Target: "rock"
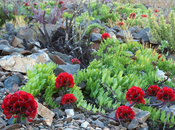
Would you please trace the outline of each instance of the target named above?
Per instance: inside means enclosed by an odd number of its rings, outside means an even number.
[[[20,80],[18,76],[14,75],[9,77],[4,81],[4,88],[9,89],[7,90],[11,90],[14,84],[17,84],[19,87],[20,83]]]
[[[5,56],[5,55],[9,55],[11,52],[12,47],[11,49],[11,47],[7,45],[2,45],[4,44],[1,45],[0,43],[0,55]],[[2,52],[1,53],[1,51],[2,51]]]
[[[60,96],[56,98],[56,102],[59,106],[60,105],[62,97],[63,96]]]
[[[142,128],[138,129],[140,130],[150,130],[148,128],[144,127]]]
[[[115,26],[111,28],[117,32],[120,32],[121,30],[118,26]]]
[[[136,33],[136,29],[133,27],[131,27],[128,29],[131,34],[134,33]]]
[[[36,102],[38,103],[38,106],[37,110],[38,114],[44,118],[45,118],[45,121],[47,125],[51,126],[53,119],[53,118],[55,114],[47,108],[41,104],[42,103]]]
[[[67,118],[74,116],[74,109],[65,109],[65,113],[67,114]]]
[[[17,123],[15,124],[14,124],[7,126],[1,130],[18,130],[21,126],[21,125]]]
[[[13,24],[9,23],[6,24],[6,29],[7,33],[12,34],[15,32],[15,28]]]
[[[156,76],[157,78],[162,80],[167,79],[167,75],[166,77],[165,74],[162,70],[157,69],[156,74]],[[169,77],[168,81],[171,82],[171,79]]]
[[[136,33],[133,33],[132,35],[134,39],[138,39],[144,42],[144,43],[149,42],[149,37],[148,39],[147,31],[148,33],[150,29],[148,27],[143,29],[142,29]]]
[[[140,110],[142,111],[134,117],[137,118],[138,118],[140,121],[145,122],[149,116],[150,114],[150,112],[148,111],[144,111]]]
[[[0,129],[4,128],[6,125],[7,124],[6,121],[4,121],[1,117],[0,119]]]
[[[21,27],[17,33],[17,37],[20,39],[25,39],[26,40],[31,39],[35,39],[34,35],[35,36],[36,35],[34,30],[30,28],[26,28],[22,27],[22,29]]]
[[[94,44],[90,44],[90,49],[95,50],[93,51],[97,51],[100,47],[100,43],[96,42],[92,43]]]
[[[75,130],[71,128],[70,128],[66,128],[63,130]]]
[[[92,115],[91,119],[92,118],[94,120],[98,119],[100,116],[101,115]]]
[[[135,55],[130,51],[124,51],[131,56]]]
[[[112,118],[116,118],[115,117],[116,110],[111,112],[110,112],[108,116]]]
[[[81,127],[86,129],[90,124],[86,121],[82,123],[81,126]]]
[[[3,88],[4,86],[4,85],[1,81],[0,83],[0,88]]]
[[[137,115],[143,110],[133,107],[132,108],[133,112],[134,110],[135,115]]]
[[[101,29],[100,29],[96,27],[97,28],[93,28],[90,32],[90,35],[91,37],[92,33],[98,33],[98,35],[101,31]]]
[[[134,118],[130,123],[127,128],[132,130],[133,129],[137,128],[137,127],[139,123],[137,120],[137,119]]]
[[[123,40],[127,37],[128,33],[131,33],[129,31],[125,30],[120,30],[116,35],[117,38],[121,38]]]
[[[63,54],[59,52],[54,52],[54,54],[60,57],[63,61],[71,64],[71,59],[72,59],[74,58],[70,55]]]
[[[99,19],[95,19],[95,20],[90,21],[90,24],[92,24],[96,23],[101,24],[101,21]]]
[[[58,56],[51,53],[47,52],[48,55],[51,60],[58,65],[62,65],[67,63],[63,62],[65,61],[63,60]]]
[[[91,36],[91,41],[94,42],[101,42],[101,37],[102,35],[98,33],[92,33]]]
[[[74,114],[76,115],[72,116],[72,119],[76,119],[75,120],[79,119],[84,120],[85,119],[85,115],[83,114]]]
[[[114,38],[115,41],[117,39],[115,34],[113,32],[109,32],[110,37],[113,38]]]
[[[80,70],[80,65],[78,64],[71,64],[67,63],[66,65],[58,65],[58,67],[54,70],[55,76],[59,76],[57,75],[62,72],[66,72],[72,74],[72,75],[77,73],[78,70]]]
[[[98,127],[103,128],[105,127],[103,122],[102,122],[97,119],[94,123],[98,126]]]
[[[47,54],[43,52],[44,53],[35,53],[26,57],[21,57],[20,55],[4,56],[4,57],[0,59],[0,64],[3,69],[12,71],[16,71],[24,73],[26,73],[28,69],[33,70],[33,66],[37,63],[45,63],[49,61],[50,61],[50,59]]]
[[[10,46],[9,42],[6,40],[0,40],[0,45],[5,45]]]
[[[106,127],[104,128],[102,129],[104,130],[110,130],[110,129]]]
[[[23,41],[15,36],[14,35],[13,39],[12,43],[11,43],[13,47],[19,47],[19,45],[23,44]],[[25,47],[24,48],[25,50]]]

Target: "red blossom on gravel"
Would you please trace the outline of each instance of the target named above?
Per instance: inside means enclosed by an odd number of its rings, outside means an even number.
[[[7,119],[10,119],[13,115],[15,119],[16,117],[17,116],[15,115],[20,114],[24,116],[28,118],[26,119],[30,122],[32,122],[35,117],[35,116],[37,113],[37,107],[38,107],[37,103],[34,99],[33,95],[32,95],[29,93],[22,91],[18,91],[13,94],[8,94],[3,101],[3,105],[2,103],[1,108],[3,109],[3,113],[4,113]]]
[[[59,1],[59,5],[63,4],[64,2],[63,1]]]
[[[157,13],[160,11],[157,9],[156,8],[154,12]]]
[[[77,58],[73,58],[71,61],[72,64],[80,64],[81,63]]]
[[[146,104],[145,103],[144,97],[145,95],[144,91],[141,90],[141,88],[134,86],[129,89],[128,90],[126,94],[126,100],[129,102],[133,102]]]
[[[77,99],[76,98],[73,94],[66,94],[62,97],[61,102],[62,105],[74,103]]]
[[[148,15],[143,15],[145,14],[141,15],[142,18],[146,18],[147,16]]]
[[[104,32],[101,37],[102,41],[104,39],[110,38],[110,35],[109,34],[105,32],[105,34]]]
[[[125,24],[122,22],[118,22],[118,26],[123,26]]]
[[[157,100],[166,101],[174,101],[175,97],[175,94],[172,88],[164,87],[163,88],[159,90],[156,96],[157,98]]]
[[[62,73],[61,73],[57,76],[55,84],[56,88],[58,89],[63,86],[68,86],[66,87],[72,88],[73,87],[75,83],[74,84],[73,76],[72,75],[67,73],[68,72],[64,72]]]
[[[150,88],[147,89],[147,96],[156,96],[157,92],[161,89],[156,85],[152,85],[148,87]]]
[[[130,120],[134,119],[135,114],[133,110],[128,106],[122,106],[118,107],[118,109],[116,110],[115,117],[117,119],[121,119],[126,120],[130,119]]]
[[[158,60],[163,56],[161,55],[159,55],[158,58]],[[160,60],[163,61],[163,58]]]
[[[131,19],[135,19],[136,15],[135,13],[131,13],[129,17]]]

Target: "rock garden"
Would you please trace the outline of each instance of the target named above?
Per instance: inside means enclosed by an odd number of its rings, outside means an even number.
[[[0,129],[5,130],[175,130],[175,41],[175,1],[171,0],[167,1],[163,0],[82,0],[28,1],[14,0],[12,1],[0,0],[0,102]]]

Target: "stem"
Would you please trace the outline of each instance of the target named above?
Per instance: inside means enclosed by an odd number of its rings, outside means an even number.
[[[165,101],[159,104],[144,104],[147,106],[161,106],[167,103],[169,101]]]
[[[67,94],[67,92],[66,85],[65,87],[64,85],[64,89]]]
[[[130,105],[127,106],[132,107],[136,102],[137,101],[133,101]]]
[[[17,123],[20,123],[21,121],[21,114],[19,112],[17,115]]]
[[[117,119],[104,115],[100,113],[96,113],[104,117],[114,120],[118,122],[119,120],[119,122],[123,120],[121,119]]]

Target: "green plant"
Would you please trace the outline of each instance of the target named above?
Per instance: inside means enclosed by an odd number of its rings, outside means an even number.
[[[161,40],[161,45],[159,45],[159,48],[162,54],[163,54],[164,50],[167,48],[169,43],[168,42],[168,41],[163,40],[162,42]]]
[[[174,43],[175,37],[174,38],[175,27],[175,15],[173,9],[169,15],[169,21],[166,22],[163,15],[160,16],[160,18],[154,17],[152,14],[152,10],[149,10],[149,16],[148,14],[149,21],[149,25],[151,32],[152,35],[155,41],[159,42],[163,41],[167,41],[168,43],[167,47],[168,51],[172,52],[173,51],[174,53],[175,49]],[[163,44],[162,46],[164,46]],[[164,45],[164,42],[163,43]]]
[[[87,27],[86,34],[89,35],[90,35],[91,30],[95,28],[98,28],[102,30],[103,32],[104,28],[105,27],[103,27],[99,24],[97,23],[93,23],[95,24],[92,24]]]

